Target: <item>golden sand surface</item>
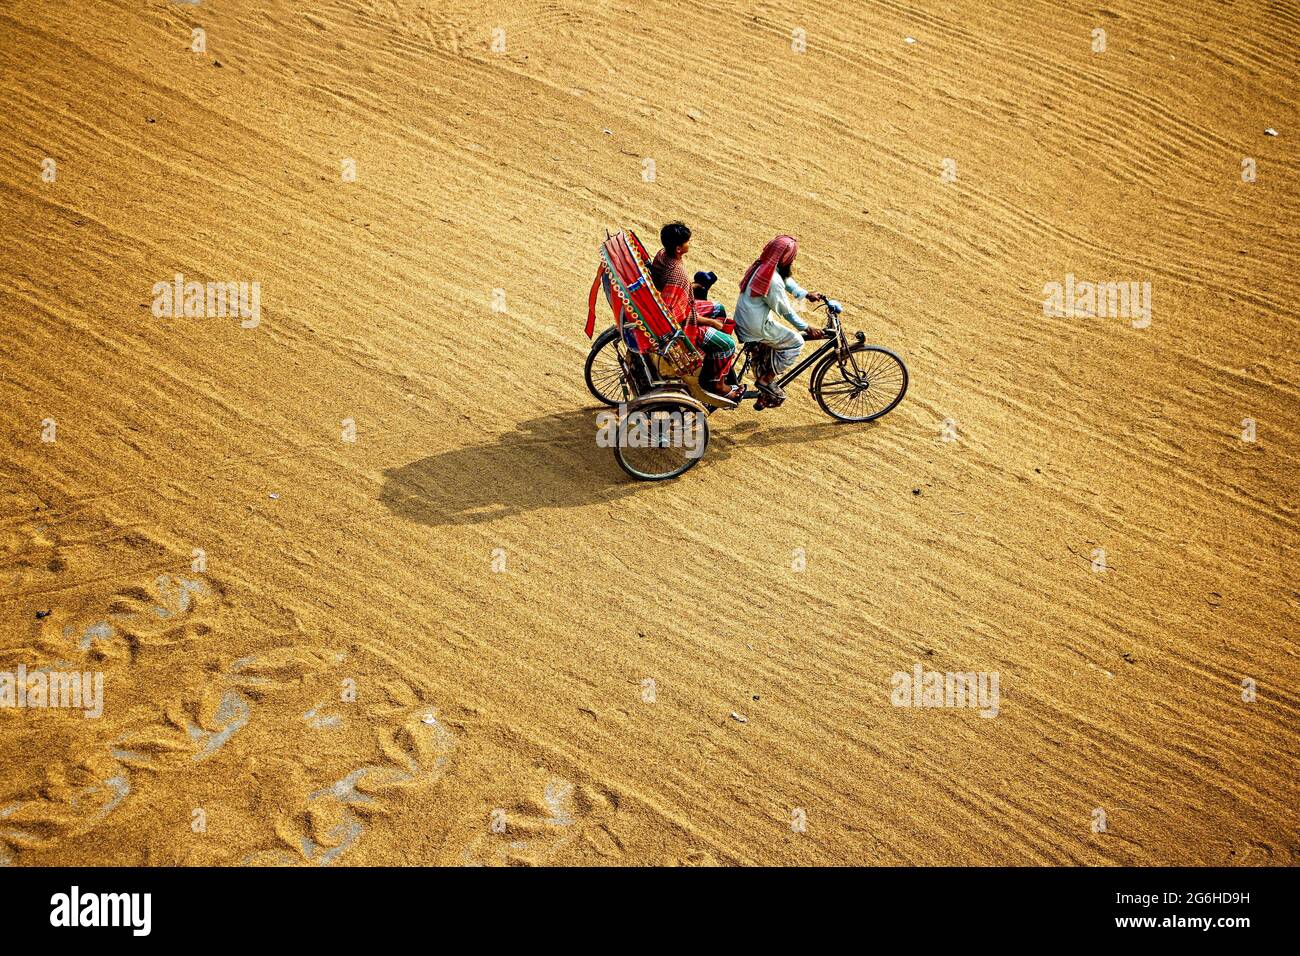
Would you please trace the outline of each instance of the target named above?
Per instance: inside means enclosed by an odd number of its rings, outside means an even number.
[[[0,8],[3,349],[0,353],[0,668],[102,673],[103,716],[65,709],[0,707],[0,863],[47,864],[1292,864],[1300,853],[1296,551],[1299,103],[1294,79],[1300,15],[1293,3],[819,0],[815,2],[252,0],[8,0]],[[797,383],[780,411],[718,413],[705,460],[673,483],[632,483],[594,440],[596,407],[582,382],[586,296],[605,229],[635,228],[654,252],[661,223],[678,217],[694,228],[688,268],[714,269],[729,308],[741,272],[775,233],[800,237],[799,280],[844,302],[846,324],[906,357],[912,385],[901,407],[866,427],[832,423]],[[1151,321],[1044,315],[1044,287],[1067,278],[1151,283]],[[995,671],[1002,696],[993,720],[972,709],[891,706],[892,674]],[[155,283],[258,282],[259,318],[154,315]]]

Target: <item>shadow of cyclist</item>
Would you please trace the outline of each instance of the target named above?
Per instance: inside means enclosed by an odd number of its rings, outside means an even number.
[[[773,416],[761,422],[753,418],[743,419],[724,433],[721,428],[711,433],[708,457],[714,456],[715,442],[723,452],[717,457],[722,457],[734,450],[767,447],[791,443],[801,443],[850,434],[844,423],[824,420],[802,425],[789,425],[779,424],[780,420]]]

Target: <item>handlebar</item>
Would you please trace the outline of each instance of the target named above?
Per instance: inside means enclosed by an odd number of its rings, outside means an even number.
[[[820,302],[814,306],[814,310],[825,307],[827,315],[827,320],[825,328],[821,330],[829,338],[834,338],[842,342],[842,334],[839,317],[843,310],[842,303],[823,295]]]
[[[843,307],[841,303],[823,294],[820,302],[814,306],[814,310],[825,307],[829,316],[837,316],[843,311]]]

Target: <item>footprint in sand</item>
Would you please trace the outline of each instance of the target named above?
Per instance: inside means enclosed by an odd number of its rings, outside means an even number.
[[[100,824],[131,792],[128,775],[113,763],[101,762],[97,768],[78,768],[97,772],[103,778],[92,784],[76,787],[67,786],[57,773],[28,798],[16,800],[0,808],[0,865],[13,865],[23,849],[41,850],[55,846],[64,840],[85,834]]]
[[[17,863],[24,849],[45,850],[97,828],[132,792],[130,773],[134,766],[160,767],[166,754],[190,753],[193,760],[207,759],[248,721],[247,701],[229,694],[208,709],[213,715],[210,726],[174,721],[143,736],[128,734],[79,762],[54,763],[41,767],[42,781],[12,795],[0,809],[0,864]],[[38,628],[33,646],[20,650],[23,657],[54,658],[54,664],[30,664],[29,672],[49,667],[61,670],[102,670],[106,665],[132,665],[139,648],[170,643],[210,632],[212,628],[195,616],[209,617],[215,609],[207,598],[214,592],[202,578],[163,574],[147,585],[129,585],[116,591],[106,614],[87,600],[64,626]],[[42,527],[27,545],[54,548],[55,554],[49,561],[50,571],[60,571],[67,563],[60,558],[58,534]],[[142,752],[131,749],[138,741]]]
[[[205,638],[214,631],[209,621],[214,615],[222,590],[198,577],[162,574],[149,585],[131,585],[117,590],[110,600],[107,614],[89,603],[73,613],[71,621],[62,627],[64,642],[100,661],[133,661],[141,651],[170,646],[189,640]]]
[[[563,777],[551,776],[542,788],[540,795],[518,801],[505,812],[504,819],[497,818],[498,826],[476,836],[461,854],[461,863],[472,866],[494,865],[499,866],[514,865],[537,866],[557,862],[556,858],[565,850],[583,857],[594,855],[611,863],[624,852],[623,845],[611,828],[617,807],[617,797],[587,785],[575,785]]]
[[[268,865],[306,865],[327,866],[337,861],[365,835],[369,817],[389,813],[391,799],[399,797],[404,789],[431,785],[443,777],[456,742],[455,737],[426,705],[401,713],[395,728],[381,732],[380,749],[387,762],[367,764],[354,769],[336,781],[309,793],[302,806],[279,821],[275,827],[278,837],[293,850],[269,849],[245,857],[240,863]],[[327,730],[334,725],[309,723],[315,729]]]
[[[317,704],[303,714],[303,719],[311,729],[330,729],[342,726],[343,718],[339,713],[326,713],[327,703],[322,702]]]
[[[207,730],[191,722],[186,729],[192,741],[199,745],[199,750],[193,754],[193,761],[198,762],[206,760],[222,748],[234,734],[244,727],[248,722],[251,711],[251,702],[237,691],[229,690],[223,695],[214,715],[214,721],[219,729]]]
[[[0,808],[0,865],[16,863],[23,849],[46,849],[94,829],[131,794],[131,772],[138,770],[173,772],[214,757],[249,721],[255,705],[250,695],[237,685],[242,682],[256,686],[261,693],[291,684],[320,664],[321,654],[298,654],[292,650],[259,658],[246,658],[234,662],[223,676],[224,687],[217,684],[204,688],[197,700],[179,700],[165,708],[157,722],[119,734],[105,752],[86,765],[70,768],[56,765],[44,768],[45,781],[31,789],[32,797],[22,795]],[[76,787],[65,784],[64,779],[94,777],[95,783]],[[110,637],[91,626],[92,637]]]
[[[226,669],[220,680],[204,687],[196,699],[174,701],[164,709],[160,719],[150,724],[132,729],[116,739],[113,757],[129,766],[157,770],[177,770],[190,763],[205,762],[223,749],[252,719],[258,701],[277,692],[296,688],[305,679],[341,656],[319,651],[290,647],[235,660]]]
[[[99,756],[94,774],[77,773],[82,780],[91,775],[98,782],[79,787],[43,785],[0,806],[0,863],[16,862],[25,848],[47,848],[99,826],[131,793],[131,775],[138,771],[175,773],[216,758],[263,712],[294,723],[294,730],[331,734],[346,725],[352,710],[317,692],[314,706],[297,705],[291,718],[282,707],[262,709],[263,702],[290,699],[345,659],[341,653],[291,646],[236,660],[164,706],[153,720],[135,724],[114,737]],[[248,857],[248,862],[332,865],[363,839],[373,815],[388,813],[403,789],[428,785],[443,775],[456,738],[409,688],[396,687],[386,702],[368,707],[355,718],[383,728],[371,754],[338,780],[322,782],[306,793],[299,808],[275,821],[274,831],[285,846]],[[119,588],[107,611],[87,606],[68,623],[42,638],[45,649],[117,667],[134,667],[141,652],[211,634],[210,620],[219,609],[224,592],[197,576],[163,573],[148,583]],[[46,775],[59,778],[68,768],[46,768]],[[291,761],[301,768],[311,765],[304,754]],[[551,794],[551,804],[562,809],[563,795]],[[333,693],[338,681],[323,680]]]

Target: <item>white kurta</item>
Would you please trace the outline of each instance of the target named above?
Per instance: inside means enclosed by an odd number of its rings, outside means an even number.
[[[760,342],[773,347],[776,372],[780,373],[795,363],[803,346],[803,338],[799,333],[808,327],[796,313],[790,299],[791,294],[797,299],[804,299],[808,293],[790,278],[781,283],[779,275],[774,275],[766,295],[759,297],[751,296],[747,288],[742,290],[735,309],[736,334],[741,343]],[[788,327],[778,320],[778,316],[788,322]]]

